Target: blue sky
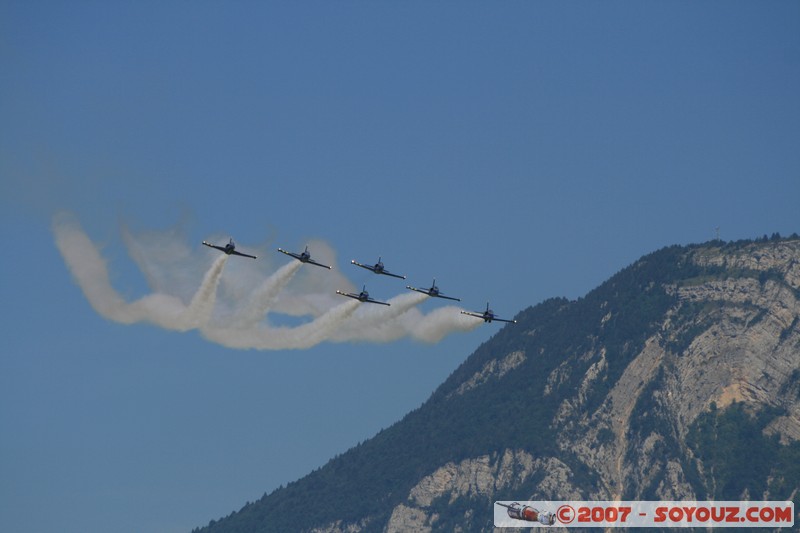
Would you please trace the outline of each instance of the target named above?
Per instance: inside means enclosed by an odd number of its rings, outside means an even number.
[[[288,262],[275,248],[299,249],[314,241],[335,264],[331,279],[305,265],[286,289],[296,293],[337,281],[386,299],[406,292],[402,280],[379,278],[348,263],[383,258],[388,268],[408,275],[407,283],[426,288],[432,279],[469,309],[482,309],[487,300],[504,317],[553,296],[579,297],[639,257],[663,246],[707,241],[719,230],[725,240],[800,232],[800,6],[797,2],[472,2],[132,3],[0,2],[0,236],[7,247],[0,269],[4,347],[0,356],[0,506],[2,529],[24,532],[59,531],[180,532],[205,524],[307,473],[418,407],[469,354],[501,327],[495,324],[454,332],[433,345],[405,337],[392,342],[324,342],[303,350],[237,350],[208,341],[199,331],[172,332],[147,323],[122,325],[95,313],[55,245],[53,216],[67,212],[97,247],[107,264],[111,285],[130,302],[157,289],[187,299],[217,257],[199,242],[231,236],[260,259],[231,258],[219,286],[241,296]],[[126,235],[149,248],[150,274],[130,255]],[[425,315],[446,304],[426,301],[417,307]],[[269,320],[293,325],[304,318],[275,316]]]

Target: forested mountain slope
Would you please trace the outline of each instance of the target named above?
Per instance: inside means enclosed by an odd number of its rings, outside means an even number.
[[[645,256],[578,300],[552,299],[518,313],[517,324],[506,326],[474,352],[422,405],[392,426],[301,479],[200,530],[205,532],[368,531],[485,531],[492,528],[494,500],[643,499],[792,499],[800,487],[800,240],[776,237],[755,241],[668,247]]]

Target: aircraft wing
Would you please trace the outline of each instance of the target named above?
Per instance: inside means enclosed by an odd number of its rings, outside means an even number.
[[[410,286],[406,286],[407,289],[425,294],[431,297],[435,297],[455,301],[461,301],[460,298],[451,297],[440,294],[442,293],[435,294],[431,294],[431,289],[421,289]],[[480,317],[482,318],[482,314]]]
[[[406,276],[395,274],[390,272],[386,270],[377,270],[375,266],[362,264],[352,259],[351,263],[357,266],[371,271],[376,274],[380,274],[389,276],[401,279],[406,279]]]
[[[351,261],[352,264],[365,269],[375,272],[375,268],[373,266],[369,265],[362,264],[354,260]]]
[[[216,249],[223,252],[227,252],[226,251],[224,247],[212,244],[205,241],[203,241],[202,244],[209,247]]]
[[[309,259],[304,262],[315,265],[323,268],[332,269],[332,267],[330,266],[319,263],[311,259]]]
[[[302,262],[303,263],[307,263],[324,268],[331,269],[333,267],[319,263],[311,259],[306,255],[306,256],[292,252],[286,251],[281,248],[276,249],[280,252],[290,256]]]
[[[516,323],[516,320],[511,320],[507,319],[499,318],[495,316],[488,317],[483,313],[470,312],[466,311],[461,311],[461,314],[463,314],[474,317],[483,319],[486,322],[497,321],[511,323]]]
[[[281,248],[276,249],[280,252],[290,256],[296,259],[301,260],[300,255],[295,253],[284,250]]]
[[[363,303],[371,303],[389,306],[392,305],[387,302],[378,301],[368,297],[365,299],[363,299],[361,294],[351,293],[347,293],[337,290],[336,293],[340,295],[355,299]]]
[[[231,254],[241,256],[255,259],[258,257],[251,255],[250,255],[236,251],[235,250],[231,252]]]

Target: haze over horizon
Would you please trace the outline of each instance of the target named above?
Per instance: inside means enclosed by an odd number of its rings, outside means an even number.
[[[301,4],[283,5],[146,3],[125,5],[45,2],[0,4],[0,177],[0,232],[8,255],[0,268],[5,294],[0,306],[7,346],[0,357],[0,512],[8,529],[22,533],[48,531],[188,532],[302,476],[415,409],[475,349],[504,325],[477,320],[432,344],[370,326],[355,332],[335,328],[329,340],[301,350],[238,350],[209,341],[197,326],[209,317],[249,321],[271,307],[270,325],[289,330],[347,300],[331,291],[368,288],[374,298],[415,297],[405,286],[428,287],[432,280],[462,302],[413,301],[419,327],[448,307],[482,310],[487,302],[505,318],[551,297],[578,298],[633,261],[663,246],[721,238],[731,240],[800,232],[800,6],[796,3],[519,3]],[[72,259],[106,269],[108,279],[88,271],[99,301],[85,294],[61,254],[53,236],[53,216],[72,212],[88,245]],[[336,267],[331,272],[304,266],[288,276],[289,260],[274,248],[301,250],[305,245]],[[349,264],[352,259],[370,263],[380,256],[389,268],[409,276],[405,281],[378,276]],[[228,258],[200,243],[228,241],[259,259]]]

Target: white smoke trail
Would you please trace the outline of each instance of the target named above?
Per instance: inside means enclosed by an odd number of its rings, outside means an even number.
[[[126,312],[127,305],[123,298],[111,287],[106,263],[94,245],[76,223],[65,215],[59,215],[54,219],[53,228],[56,244],[73,276],[92,307],[101,315],[108,319],[127,324],[137,321]]]
[[[475,329],[484,323],[483,320],[461,314],[461,309],[454,306],[447,306],[436,310],[422,317],[410,328],[410,332],[413,337],[418,340],[430,343],[437,343],[449,334],[455,331],[467,332]]]
[[[352,341],[390,342],[398,339],[410,333],[401,317],[414,307],[426,300],[428,296],[424,294],[414,292],[399,295],[389,300],[390,306],[386,306],[364,303],[349,321],[336,331],[331,340],[339,342]]]
[[[148,322],[169,330],[185,331],[198,328],[207,340],[232,348],[265,350],[306,349],[323,342],[390,342],[405,336],[433,344],[454,331],[469,331],[483,324],[481,320],[461,315],[457,307],[447,306],[425,314],[415,307],[430,297],[417,293],[404,293],[389,300],[390,306],[381,306],[350,300],[342,302],[334,287],[352,291],[352,283],[337,272],[303,267],[302,263],[292,260],[269,276],[253,290],[249,288],[263,272],[263,263],[237,263],[235,272],[239,274],[218,292],[228,256],[223,254],[216,258],[197,289],[193,290],[201,271],[194,251],[176,239],[175,234],[147,234],[144,239],[124,230],[123,236],[134,261],[144,273],[154,292],[129,303],[112,287],[106,261],[73,217],[59,214],[53,221],[55,242],[74,278],[92,307],[103,317],[124,324]],[[272,312],[295,316],[311,316],[311,321],[295,327],[277,327],[264,320]],[[334,265],[335,252],[323,242],[311,242],[311,249],[322,251],[321,258]],[[166,289],[181,292],[184,298],[164,293]],[[214,310],[221,304],[229,311],[221,315]],[[188,294],[193,294],[187,305]]]
[[[338,305],[309,323],[294,327],[271,327],[264,325],[259,325],[247,329],[243,329],[208,326],[201,330],[204,337],[209,340],[230,348],[266,350],[301,349],[307,349],[328,339],[331,335],[359,307],[359,302],[354,300]]]
[[[198,261],[189,245],[184,231],[179,227],[163,231],[147,231],[135,233],[123,224],[120,231],[123,241],[130,257],[144,276],[151,290],[158,293],[168,292],[188,301],[196,290],[196,282],[205,272],[205,261]]]
[[[350,321],[337,331],[331,340],[339,342],[350,341],[390,342],[408,336],[423,342],[436,343],[449,334],[456,331],[467,332],[476,329],[484,321],[460,313],[461,309],[454,306],[446,306],[425,314],[413,307],[430,297],[423,294],[410,294],[397,297],[388,301],[395,307],[393,302],[400,301],[397,312],[393,314],[380,310],[355,314]]]
[[[262,320],[273,305],[282,289],[286,286],[302,265],[298,260],[288,263],[266,279],[252,294],[243,308],[239,309],[230,317],[226,321],[229,326],[239,329],[245,329],[254,327]]]
[[[119,323],[128,324],[146,321],[167,329],[183,331],[200,327],[210,319],[216,296],[216,289],[228,256],[221,256],[215,260],[188,306],[175,296],[159,293],[153,293],[131,303],[127,302],[111,285],[105,260],[77,223],[64,216],[58,216],[54,222],[53,227],[57,246],[75,279],[92,307],[105,318]]]
[[[217,288],[223,270],[229,256],[223,255],[216,259],[209,270],[206,274],[200,287],[182,317],[185,321],[186,329],[192,329],[201,327],[210,321],[216,299]]]

